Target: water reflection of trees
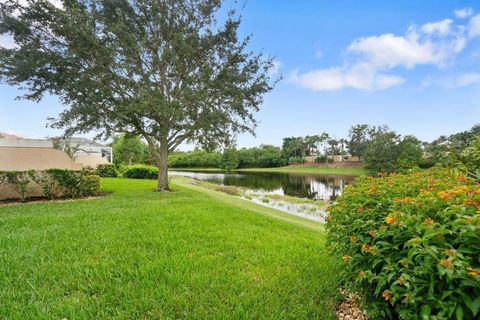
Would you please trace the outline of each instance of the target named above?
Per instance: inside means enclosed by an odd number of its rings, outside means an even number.
[[[272,173],[250,173],[238,175],[225,175],[223,183],[227,185],[232,185],[255,189],[261,189],[271,191],[282,188],[285,194],[291,196],[322,200],[333,200],[340,195],[345,186],[354,182],[354,177],[348,176],[331,176],[309,175],[286,174]]]

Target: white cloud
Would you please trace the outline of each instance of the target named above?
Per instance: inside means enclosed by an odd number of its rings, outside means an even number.
[[[272,75],[278,74],[283,65],[283,63],[277,60],[274,60],[273,63],[272,67],[269,71],[269,74]]]
[[[475,84],[480,82],[480,73],[467,73],[456,76],[449,85],[455,87],[463,87]]]
[[[421,31],[427,34],[431,34],[446,35],[450,33],[451,31],[451,24],[454,22],[450,19],[444,19],[444,20],[436,22],[432,22],[424,24],[421,28]]]
[[[458,53],[462,52],[466,45],[468,40],[466,36],[467,26],[455,25],[451,19],[445,19],[440,21],[426,23],[420,27],[410,26],[404,35],[397,35],[390,33],[354,39],[346,50],[346,59],[341,65],[327,68],[308,71],[301,73],[297,71],[291,75],[290,80],[308,89],[319,91],[338,90],[344,88],[354,88],[360,90],[383,90],[406,83],[406,79],[392,73],[399,68],[410,70],[420,65],[429,65],[443,68],[451,64]],[[469,23],[476,26],[475,16]],[[480,35],[480,14],[478,20]],[[476,28],[469,28],[470,32]]]
[[[393,75],[377,73],[373,70],[365,70],[369,66],[362,66],[358,65],[351,69],[345,68],[334,68],[319,70],[314,70],[300,75],[297,70],[291,74],[290,81],[297,83],[306,88],[315,91],[332,91],[344,88],[352,88],[362,90],[383,90],[404,83],[406,79]]]
[[[454,11],[456,17],[459,18],[465,18],[470,17],[473,13],[473,9],[468,7],[460,9],[458,9]]]
[[[469,37],[471,38],[476,37],[480,35],[480,14],[471,18],[469,22],[468,29]]]
[[[430,77],[425,79],[421,82],[421,87],[437,86],[449,88],[454,88],[465,87],[480,83],[480,72],[465,72],[444,77],[438,76],[434,78]]]
[[[433,63],[437,63],[440,58],[431,42],[419,43],[414,35],[402,36],[396,36],[392,34],[384,34],[384,35],[361,38],[356,40],[349,46],[347,50],[361,55],[375,67],[389,69],[399,66],[403,66],[408,69],[414,68],[417,64]]]

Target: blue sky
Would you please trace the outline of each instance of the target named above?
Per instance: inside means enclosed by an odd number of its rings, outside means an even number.
[[[238,146],[252,146],[264,143],[280,145],[283,137],[316,134],[326,131],[338,138],[344,137],[350,126],[358,123],[385,124],[403,134],[413,134],[423,140],[431,140],[442,134],[448,134],[468,129],[480,120],[480,5],[474,1],[417,1],[413,0],[391,1],[249,0],[242,12],[243,20],[241,34],[253,34],[250,48],[274,55],[278,65],[277,75],[283,75],[283,80],[265,98],[265,102],[257,116],[260,123],[257,129],[257,138],[245,134],[238,138]],[[14,100],[19,91],[15,88],[0,84],[0,130],[29,137],[44,137],[59,133],[45,126],[47,117],[56,115],[64,108],[55,97],[47,97],[40,103]]]

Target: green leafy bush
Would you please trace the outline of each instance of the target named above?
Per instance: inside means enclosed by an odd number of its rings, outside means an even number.
[[[239,165],[237,166],[240,168],[252,168],[273,167],[277,167],[286,165],[287,161],[283,155],[282,149],[278,147],[270,145],[261,145],[260,147],[244,148],[238,150]]]
[[[460,152],[453,150],[452,155],[455,166],[459,171],[465,174],[478,180],[480,180],[480,137],[477,137],[471,142],[472,143]]]
[[[218,168],[219,163],[221,156],[221,154],[217,152],[210,152],[198,150],[188,152],[178,152],[171,154],[168,158],[168,162],[170,167],[179,168]]]
[[[30,181],[30,171],[4,171],[0,173],[0,183],[4,183],[16,192],[19,196],[22,201],[24,201],[28,198],[27,191],[27,187]]]
[[[379,178],[361,177],[356,180],[355,186],[349,186],[333,206],[329,209],[330,213],[327,224],[329,248],[344,260],[342,272],[345,285],[361,293],[372,318],[407,319],[478,319],[480,315],[480,185],[471,179],[440,168],[432,168],[425,171],[402,175],[383,175]]]
[[[291,164],[303,164],[303,159],[300,157],[290,157],[288,163]]]
[[[158,168],[156,167],[144,165],[133,165],[131,166],[126,166],[123,170],[123,176],[127,178],[142,179],[157,179],[158,175]]]
[[[432,158],[425,158],[420,160],[418,166],[423,169],[426,169],[431,168],[435,166],[437,162]]]
[[[78,171],[63,169],[49,169],[45,170],[13,171],[6,171],[0,172],[0,184],[5,184],[17,193],[22,201],[28,199],[28,192],[27,187],[29,183],[34,182],[41,188],[44,195],[50,199],[54,199],[60,197],[70,197],[75,198],[83,196],[97,195],[100,191],[100,178],[96,175],[91,174],[90,170],[84,170]]]
[[[96,175],[83,175],[82,178],[82,183],[81,192],[82,196],[95,196],[99,194],[100,188],[100,176]]]
[[[96,175],[100,176],[101,177],[117,177],[118,175],[118,173],[115,167],[115,165],[111,164],[99,164],[96,169],[95,171]]]
[[[52,200],[60,195],[62,190],[58,183],[52,176],[48,171],[33,170],[29,172],[30,179],[36,183],[40,186],[44,195]]]

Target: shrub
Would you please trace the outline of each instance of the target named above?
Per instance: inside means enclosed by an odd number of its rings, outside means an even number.
[[[40,186],[44,195],[52,200],[61,194],[61,188],[58,183],[51,174],[47,171],[30,171],[29,173],[30,179],[36,183]]]
[[[27,190],[28,184],[33,181],[39,186],[46,197],[53,199],[62,196],[77,197],[89,195],[95,195],[99,193],[100,189],[100,179],[97,175],[93,175],[87,170],[78,171],[62,169],[50,169],[46,170],[14,171],[6,171],[0,172],[0,184],[4,183],[17,192],[22,201],[26,200],[28,195]]]
[[[411,319],[478,319],[480,307],[480,216],[479,212],[480,198],[480,185],[472,179],[456,175],[451,171],[439,168],[434,168],[419,172],[403,175],[383,175],[379,178],[359,177],[354,186],[347,187],[344,193],[330,209],[330,215],[327,221],[328,247],[344,260],[342,271],[344,284],[362,293],[366,300],[366,306],[372,318]]]
[[[320,163],[325,163],[327,160],[327,156],[323,155],[319,155],[321,156],[317,156],[315,159],[315,162]]]
[[[169,166],[177,168],[217,168],[221,157],[221,154],[217,152],[210,152],[198,150],[188,152],[177,152],[169,155],[168,160]]]
[[[118,173],[115,167],[115,165],[111,164],[99,164],[96,169],[95,171],[96,175],[100,176],[101,177],[117,177],[118,175]]]
[[[63,194],[70,196],[74,198],[78,197],[82,195],[82,177],[85,173],[82,171],[78,171],[63,169],[48,169],[44,171],[46,171],[58,185],[59,188],[61,188]],[[89,174],[87,170],[87,174]]]
[[[289,164],[303,164],[303,159],[300,157],[290,157],[289,160]]]
[[[246,168],[273,167],[285,166],[287,162],[283,155],[282,149],[278,147],[270,145],[261,145],[260,147],[244,148],[238,150],[239,164],[239,168]]]
[[[436,164],[436,163],[435,159],[430,158],[420,159],[418,166],[423,169],[426,169],[434,167]]]
[[[133,165],[131,166],[126,166],[124,169],[123,176],[127,178],[142,179],[156,179],[158,176],[158,168],[156,167],[144,165]]]
[[[30,171],[4,171],[0,173],[0,183],[4,183],[16,192],[17,192],[21,200],[24,201],[27,199],[27,186],[30,181]]]
[[[95,196],[99,194],[100,190],[100,176],[96,175],[83,175],[82,178],[81,188],[81,192],[82,196]]]

